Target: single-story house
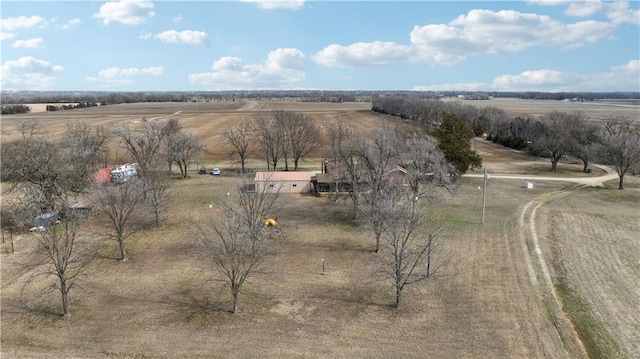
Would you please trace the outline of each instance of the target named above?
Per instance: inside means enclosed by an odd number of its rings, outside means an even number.
[[[350,177],[345,166],[341,165],[338,165],[324,161],[321,168],[321,173],[317,173],[312,180],[312,188],[314,193],[318,195],[333,193],[349,193],[352,189]]]
[[[353,190],[350,176],[344,166],[332,166],[328,163],[323,168],[323,173],[318,173],[312,181],[312,185],[315,193],[319,195],[331,193],[348,193]],[[400,166],[396,166],[384,174],[385,179],[389,180],[397,186],[410,189],[410,184],[407,175],[408,173],[406,169]],[[360,191],[365,192],[369,190],[371,183],[367,182],[367,179],[363,177],[361,181],[357,184]]]
[[[254,179],[255,191],[257,192],[272,191],[278,191],[282,193],[309,193],[311,188],[311,172],[299,172],[277,171],[275,172],[256,172]]]

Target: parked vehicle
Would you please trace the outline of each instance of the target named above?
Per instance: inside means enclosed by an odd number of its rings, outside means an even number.
[[[32,231],[36,230],[41,232],[46,230],[47,228],[52,226],[60,222],[60,217],[58,212],[50,212],[39,215],[32,220],[34,225],[30,230]]]
[[[221,173],[220,169],[218,168],[213,168],[211,172],[212,175],[220,175]]]

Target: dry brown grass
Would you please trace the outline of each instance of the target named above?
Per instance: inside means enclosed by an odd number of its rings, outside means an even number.
[[[447,222],[445,249],[451,259],[437,277],[408,289],[404,308],[392,310],[393,294],[391,287],[375,279],[371,238],[350,223],[348,202],[334,202],[310,196],[290,195],[276,214],[283,228],[282,249],[271,261],[272,275],[248,282],[240,299],[240,315],[229,314],[229,294],[217,284],[206,281],[211,277],[204,260],[195,252],[190,233],[192,218],[212,213],[209,207],[236,185],[224,148],[216,145],[216,135],[232,124],[251,116],[255,103],[208,113],[163,106],[145,111],[142,105],[118,107],[122,113],[79,113],[73,117],[43,114],[52,133],[61,133],[67,120],[92,120],[108,126],[142,117],[157,118],[176,112],[185,129],[211,142],[205,162],[227,164],[222,176],[196,175],[184,180],[176,180],[174,200],[164,226],[137,234],[127,242],[131,260],[122,264],[116,260],[116,243],[104,241],[95,227],[91,236],[101,244],[101,256],[93,263],[90,274],[72,294],[71,319],[59,319],[57,293],[41,294],[52,282],[41,280],[19,293],[28,274],[20,264],[28,260],[33,241],[27,234],[16,242],[17,254],[2,255],[1,354],[3,358],[113,357],[118,358],[199,358],[220,357],[321,358],[350,357],[369,358],[512,358],[567,357],[564,347],[529,281],[519,237],[518,212],[522,205],[531,199],[562,188],[562,183],[539,182],[534,189],[524,190],[520,181],[491,180],[486,225],[480,225],[480,179],[466,179],[453,196],[444,195],[439,210]],[[342,110],[329,106],[325,109],[305,107],[308,114],[322,124],[337,118],[350,122],[366,133],[385,118],[362,110]],[[491,144],[481,144],[490,168],[508,170],[510,161],[517,160],[526,172],[527,163],[537,165],[537,161]],[[10,127],[3,116],[3,141]],[[589,199],[580,199],[575,206],[587,205]],[[326,261],[326,275],[322,275],[322,258]],[[615,203],[604,199],[605,206]],[[313,169],[316,160],[307,163]]]
[[[591,333],[592,338],[588,339],[601,347],[599,357],[625,357],[619,352],[626,352],[627,357],[632,358],[640,357],[640,342],[636,339],[640,328],[640,296],[637,289],[637,283],[640,276],[640,243],[637,235],[640,231],[640,187],[630,185],[623,193],[614,189],[594,189],[582,191],[560,201],[555,201],[547,206],[543,216],[552,224],[548,228],[548,235],[554,255],[556,272],[559,281],[570,287],[586,304],[587,308],[615,340],[612,345],[607,335],[598,334],[598,324],[584,328],[586,336]]]

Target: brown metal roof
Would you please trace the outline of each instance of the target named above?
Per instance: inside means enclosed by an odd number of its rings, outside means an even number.
[[[281,171],[278,172],[256,172],[254,182],[273,182],[296,181],[311,181],[311,172],[301,172]]]

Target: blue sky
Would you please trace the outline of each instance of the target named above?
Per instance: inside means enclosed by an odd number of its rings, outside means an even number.
[[[4,1],[0,2],[1,32],[0,77],[2,90],[190,91],[322,89],[327,90],[435,90],[492,91],[640,91],[640,6],[638,1],[574,1],[552,0],[510,1],[244,1],[154,1],[142,0],[96,1]]]

